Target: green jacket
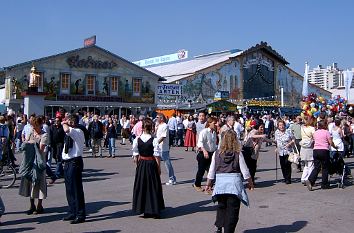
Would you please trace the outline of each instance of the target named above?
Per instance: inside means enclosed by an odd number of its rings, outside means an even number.
[[[46,168],[46,163],[42,158],[40,151],[37,144],[31,143],[23,143],[22,147],[21,148],[23,151],[23,158],[22,162],[20,166],[19,172],[21,176],[26,178],[30,180],[35,183],[40,175]]]

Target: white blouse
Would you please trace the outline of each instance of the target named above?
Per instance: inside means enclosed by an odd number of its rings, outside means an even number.
[[[120,123],[122,127],[122,128],[127,129],[128,128],[129,130],[130,126],[130,122],[131,121],[127,120],[123,122],[123,118],[122,120],[121,118]]]
[[[150,134],[142,133],[143,134],[139,137],[136,137],[133,141],[132,152],[133,150],[133,156],[137,156],[139,155],[138,144],[138,139],[140,138],[143,142],[147,142],[152,136]],[[159,145],[157,137],[153,139],[154,152],[153,156],[158,157],[162,156],[161,155],[161,149]]]

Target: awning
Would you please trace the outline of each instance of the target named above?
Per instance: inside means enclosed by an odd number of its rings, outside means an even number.
[[[237,111],[237,105],[224,100],[219,100],[221,101],[217,101],[210,104],[206,105],[206,108],[211,109],[211,112],[218,112],[233,111]]]

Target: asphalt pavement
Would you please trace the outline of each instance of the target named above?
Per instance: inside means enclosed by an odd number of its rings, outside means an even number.
[[[84,189],[88,216],[84,224],[72,225],[61,220],[66,215],[67,205],[63,180],[59,180],[53,185],[48,185],[48,197],[43,203],[45,210],[44,214],[27,216],[25,212],[29,207],[29,199],[19,196],[18,192],[19,180],[17,180],[14,187],[9,189],[0,189],[1,196],[6,206],[6,213],[1,219],[0,232],[12,233],[17,232],[38,232],[42,233],[69,232],[103,232],[107,233],[126,232],[144,232],[185,233],[192,232],[201,233],[214,232],[214,225],[216,209],[210,195],[196,192],[192,186],[196,171],[197,165],[194,152],[185,152],[184,148],[172,147],[171,152],[172,161],[177,179],[177,185],[171,186],[163,185],[163,189],[166,208],[162,213],[161,219],[145,219],[133,214],[131,210],[135,166],[132,162],[130,145],[118,145],[118,158],[94,158],[86,151],[84,157]],[[236,232],[253,233],[276,232],[338,232],[345,233],[354,232],[352,228],[354,212],[354,187],[349,180],[344,189],[338,189],[336,176],[331,178],[331,190],[322,190],[317,185],[311,193],[300,182],[301,173],[292,172],[293,182],[289,185],[280,182],[281,174],[280,165],[276,171],[274,147],[263,147],[258,163],[258,170],[256,174],[256,189],[248,192],[250,201],[250,208],[242,206]],[[354,158],[349,158],[345,160],[350,168],[354,168]],[[166,171],[163,166],[161,178],[164,184],[167,180]],[[17,158],[21,159],[22,154],[16,154]],[[278,181],[275,179],[278,172]],[[108,154],[106,150],[104,157]]]

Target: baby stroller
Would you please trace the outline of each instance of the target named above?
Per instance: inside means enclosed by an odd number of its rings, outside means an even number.
[[[346,166],[342,155],[341,156],[340,152],[336,152],[330,158],[329,171],[329,175],[330,173],[331,177],[336,174],[337,174],[339,179],[338,182],[338,188],[344,188],[344,181],[346,176],[350,175],[350,171],[349,167]]]

